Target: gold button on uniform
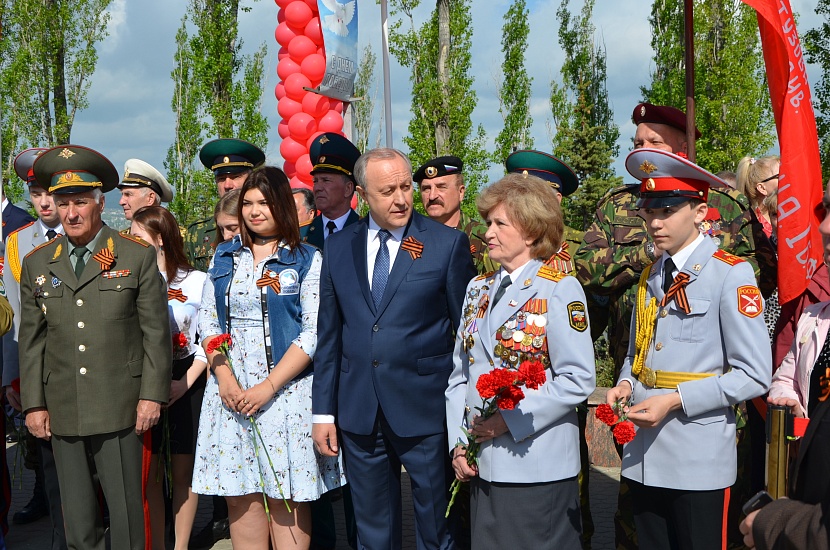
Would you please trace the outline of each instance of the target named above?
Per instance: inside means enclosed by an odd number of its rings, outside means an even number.
[[[84,352],[86,349],[85,345],[81,344],[83,345],[79,345],[78,348],[79,351]]]
[[[83,329],[85,326],[84,322],[82,321],[81,321],[77,323],[78,328]]]
[[[85,375],[87,373],[87,369],[85,367],[81,367],[79,370],[79,372],[81,375]]]
[[[76,302],[76,305],[80,307],[81,306],[83,306],[84,302],[82,299],[78,299]]]
[[[663,344],[660,342],[658,342],[655,346],[655,350],[658,351],[659,351],[663,348]]]
[[[665,318],[667,315],[667,311],[668,310],[665,309],[661,310],[660,315],[661,318]]]

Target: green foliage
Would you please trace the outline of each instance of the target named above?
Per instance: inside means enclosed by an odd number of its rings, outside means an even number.
[[[2,178],[4,182],[15,182],[6,189],[12,200],[18,200],[22,194],[22,184],[13,172],[12,160],[20,150],[34,146],[50,146],[71,142],[71,133],[76,113],[88,106],[87,93],[98,58],[95,45],[107,36],[110,0],[2,0],[2,38],[0,42],[0,106],[2,110]]]
[[[413,165],[417,166],[436,156],[451,154],[460,157],[465,162],[465,183],[467,190],[462,209],[469,214],[476,216],[474,203],[478,190],[487,180],[489,160],[485,145],[485,133],[482,125],[473,126],[472,115],[478,98],[472,88],[473,78],[470,73],[472,26],[470,12],[471,0],[438,0],[439,7],[442,3],[448,7],[448,20],[444,22],[448,29],[449,44],[439,61],[439,10],[435,8],[429,20],[419,27],[414,26],[413,12],[421,0],[391,0],[391,13],[408,19],[410,29],[402,31],[403,19],[394,20],[390,28],[390,51],[402,65],[411,68],[412,96],[412,117],[409,123],[408,134],[404,139]],[[446,70],[443,74],[439,70],[439,64]]]
[[[743,155],[764,155],[775,142],[775,132],[755,11],[744,3],[731,0],[695,0],[694,6],[695,62],[695,101],[696,125],[703,135],[696,143],[697,163],[711,171],[734,170],[738,161]],[[685,72],[683,32],[684,16],[682,3],[671,0],[655,0],[650,17],[654,67],[651,86],[641,88],[645,100],[655,104],[672,105],[685,111]]]
[[[614,123],[606,86],[606,53],[603,45],[596,45],[594,36],[595,30],[591,20],[594,0],[586,0],[578,17],[574,18],[568,9],[568,0],[562,0],[557,16],[559,20],[559,42],[566,56],[562,69],[563,83],[551,82],[551,111],[556,130],[553,141],[553,153],[571,167],[580,181],[579,189],[562,201],[566,225],[578,230],[585,230],[591,223],[596,205],[607,190],[622,183],[622,179],[614,175],[611,165],[618,152],[619,129]]]
[[[820,149],[823,180],[830,178],[830,77],[827,76],[830,71],[830,0],[819,0],[814,12],[823,17],[823,22],[819,27],[809,30],[801,36],[806,52],[807,63],[816,64],[821,68],[819,81],[813,85],[813,97],[816,110],[816,120]]]
[[[515,0],[505,14],[501,40],[504,57],[502,65],[502,80],[498,87],[498,93],[500,105],[499,109],[503,119],[503,127],[495,140],[494,162],[502,164],[510,153],[519,149],[532,149],[533,140],[530,134],[532,119],[529,111],[532,79],[528,76],[525,66],[525,55],[529,30],[528,13],[525,0]]]
[[[242,41],[238,36],[238,15],[251,9],[240,5],[240,0],[191,0],[176,37],[175,67],[171,74],[174,82],[174,91],[171,106],[176,116],[175,138],[169,149],[165,162],[168,179],[177,191],[170,208],[183,226],[212,215],[217,196],[212,173],[200,164],[197,153],[205,141],[217,138],[240,138],[266,149],[269,124],[262,111],[262,96],[264,76],[264,63],[267,50],[265,42],[251,55],[242,55]],[[190,36],[188,32],[188,21],[195,23],[196,33]]]
[[[364,152],[368,149],[369,139],[373,124],[375,100],[377,95],[377,88],[374,74],[377,58],[371,46],[367,44],[362,53],[355,81],[354,97],[362,98],[352,104],[354,125],[355,131],[354,142],[359,151]]]

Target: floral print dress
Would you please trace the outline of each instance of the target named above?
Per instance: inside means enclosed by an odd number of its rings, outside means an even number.
[[[340,457],[323,457],[315,451],[311,437],[312,423],[311,402],[312,375],[289,382],[277,392],[276,396],[255,415],[260,434],[256,434],[251,423],[244,415],[231,411],[222,403],[215,377],[211,375],[205,391],[199,429],[193,477],[193,491],[200,494],[235,496],[264,492],[271,498],[285,498],[300,502],[316,500],[324,493],[345,484]],[[267,259],[255,265],[251,251],[243,247],[238,256],[229,291],[232,346],[230,357],[234,373],[244,389],[264,381],[269,372],[263,334],[263,321],[259,289],[255,283],[263,274]],[[302,308],[302,330],[292,342],[312,358],[316,347],[316,320],[319,301],[319,277],[322,259],[316,251],[309,272],[300,285],[300,300]],[[219,324],[212,280],[208,277],[204,287],[198,332],[205,337],[226,332]],[[273,348],[273,361],[277,363],[286,350]]]

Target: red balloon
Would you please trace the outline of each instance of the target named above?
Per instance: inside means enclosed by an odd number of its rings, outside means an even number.
[[[319,17],[315,16],[309,21],[304,30],[304,35],[311,39],[317,47],[323,46],[324,40]]]
[[[318,130],[325,132],[340,132],[343,126],[343,119],[341,115],[330,110],[329,113],[325,114],[320,120],[318,124]]]
[[[307,93],[305,97],[302,100],[303,111],[317,119],[318,119],[325,115],[329,110],[329,102],[327,97],[314,93]]]
[[[285,20],[285,14],[283,9],[279,9],[277,15],[277,22],[280,23],[284,22]]]
[[[278,43],[282,46],[287,47],[293,38],[301,34],[301,32],[291,28],[286,22],[281,22],[277,27],[275,31],[275,38]]]
[[[278,133],[282,139],[289,137],[290,133],[287,120],[282,119],[278,124]]]
[[[275,87],[275,96],[278,101],[282,99],[286,94],[284,84],[283,82],[279,82]]]
[[[312,84],[312,86],[318,86],[322,81],[326,68],[326,62],[325,57],[315,53],[304,58],[301,63],[301,72],[308,77]]]
[[[308,153],[304,153],[306,154],[301,155],[297,161],[296,164],[298,174],[302,179],[302,174],[309,174],[313,168],[313,166]]]
[[[304,29],[313,16],[314,15],[310,6],[301,0],[296,0],[290,3],[285,9],[286,22],[294,28]]]
[[[310,115],[304,112],[300,112],[291,117],[288,123],[289,128],[291,132],[291,137],[300,143],[304,143],[310,135],[317,131],[317,121]]]
[[[292,60],[289,56],[279,61],[277,67],[277,73],[280,79],[284,81],[291,75],[300,72],[300,65]]]
[[[353,210],[357,210],[358,200],[358,196],[356,192],[352,197],[350,205]]]
[[[306,143],[306,146],[310,149],[311,146],[315,139],[317,138],[325,132],[318,131],[310,135]]]
[[[299,143],[291,137],[288,137],[283,139],[280,145],[280,153],[285,161],[296,163],[298,158],[302,155],[308,152],[304,145]]]
[[[278,60],[281,60],[287,57],[289,57],[289,53],[287,48],[283,46],[282,45],[278,51]]]
[[[319,15],[319,10],[317,2],[317,0],[304,0],[306,4],[310,5],[309,6],[312,10],[315,15]]]
[[[330,109],[338,113],[342,113],[343,112],[344,104],[342,101],[335,99],[330,99]]]
[[[284,9],[291,3],[296,0],[275,0],[276,6],[277,4],[280,8]]]
[[[305,186],[309,188],[313,188],[313,176],[309,173],[304,173],[298,170],[296,174],[298,178]]]
[[[297,189],[308,188],[308,186],[301,181],[296,175],[293,175],[290,179],[290,187],[293,189]]]
[[[292,162],[285,161],[283,166],[283,170],[286,175],[290,178],[294,177],[296,173],[296,164]]]
[[[285,97],[278,101],[277,110],[279,114],[283,119],[288,120],[295,114],[302,111],[302,104],[288,97]]]
[[[299,72],[295,72],[287,77],[284,82],[286,92],[286,96],[296,101],[301,101],[308,92],[303,87],[311,87],[311,82],[306,76]]]
[[[303,35],[298,35],[292,39],[287,48],[290,56],[298,63],[302,62],[307,57],[316,53],[317,48],[311,39]]]

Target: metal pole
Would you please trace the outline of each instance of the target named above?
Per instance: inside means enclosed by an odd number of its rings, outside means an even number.
[[[692,162],[696,162],[695,110],[694,91],[695,93],[694,79],[695,75],[694,66],[694,29],[693,0],[684,0],[684,10],[685,14],[684,23],[685,55],[685,76],[686,98],[686,122],[687,156]]]
[[[381,0],[382,34],[382,49],[384,92],[385,136],[386,134],[386,147],[393,147],[392,132],[391,93],[388,40],[388,15],[387,0]]]

